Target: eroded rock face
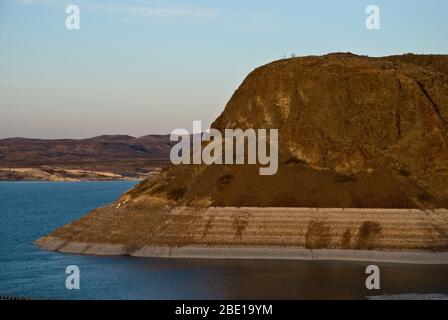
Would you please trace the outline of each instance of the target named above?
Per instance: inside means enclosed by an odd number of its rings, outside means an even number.
[[[236,92],[221,115],[211,126],[218,128],[279,128],[279,147],[283,159],[291,158],[303,161],[312,168],[327,169],[339,174],[350,175],[388,168],[422,181],[433,193],[444,196],[448,190],[440,177],[448,173],[447,125],[448,117],[448,56],[417,56],[411,55],[381,58],[361,57],[349,54],[333,54],[322,57],[309,57],[290,59],[275,62],[257,69],[250,74]]]
[[[280,140],[279,146],[283,156],[297,158],[316,168],[325,168],[346,174],[369,171],[393,160],[409,171],[424,174],[435,168],[437,161],[446,162],[447,157],[448,85],[446,74],[399,60],[377,59],[341,54],[322,57],[311,57],[291,59],[271,63],[252,72],[236,92],[221,115],[212,126],[216,128],[278,128]],[[429,162],[426,167],[416,162]]]
[[[279,129],[280,166],[277,175],[270,177],[260,177],[248,166],[202,166],[172,167],[158,177],[144,183],[131,193],[131,199],[142,199],[146,196],[168,198],[182,204],[204,198],[212,205],[344,207],[448,207],[448,135],[448,56],[425,56],[411,55],[376,58],[363,57],[350,54],[331,54],[323,57],[304,57],[277,61],[256,69],[244,80],[212,127],[222,130],[226,128],[254,128]],[[221,185],[223,177],[232,177],[225,186]],[[181,196],[170,197],[173,192]]]

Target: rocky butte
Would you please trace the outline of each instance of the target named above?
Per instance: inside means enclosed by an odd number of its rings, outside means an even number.
[[[408,55],[373,58],[344,53],[286,59],[273,62],[251,72],[234,94],[222,113],[211,126],[223,132],[227,128],[253,128],[278,129],[279,164],[277,174],[270,176],[259,175],[257,165],[189,165],[171,166],[140,184],[109,206],[97,209],[81,219],[59,229],[36,242],[44,249],[91,254],[115,254],[143,256],[317,259],[352,259],[409,262],[448,262],[448,147],[448,55]]]

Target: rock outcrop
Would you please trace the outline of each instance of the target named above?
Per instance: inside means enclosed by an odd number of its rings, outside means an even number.
[[[47,250],[93,254],[112,254],[158,256],[172,256],[172,249],[186,249],[177,254],[196,257],[213,256],[212,248],[223,247],[232,251],[231,257],[246,257],[251,248],[266,250],[261,256],[270,258],[269,252],[281,253],[283,249],[306,249],[313,259],[320,249],[407,251],[446,252],[448,245],[447,209],[448,205],[448,135],[448,56],[420,56],[410,55],[379,58],[362,57],[349,54],[333,54],[321,57],[305,57],[277,61],[254,70],[235,93],[212,127],[221,130],[228,128],[279,129],[279,166],[276,175],[261,176],[257,165],[190,165],[170,166],[140,184],[108,207],[95,210],[81,219],[59,229],[36,242]],[[362,259],[376,259],[375,255],[363,254]]]
[[[217,206],[314,207],[413,208],[448,207],[448,56],[412,55],[372,58],[347,54],[332,54],[319,57],[314,56],[280,60],[256,69],[244,80],[212,127],[221,130],[228,128],[254,128],[279,129],[279,149],[280,163],[278,173],[273,176],[259,176],[257,169],[252,166],[224,166],[220,165],[171,167],[156,178],[145,182],[124,198],[140,203],[153,198],[172,200],[179,204],[188,205],[197,201]]]

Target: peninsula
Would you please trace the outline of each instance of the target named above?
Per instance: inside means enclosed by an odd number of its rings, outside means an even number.
[[[73,253],[168,257],[363,260],[415,263],[448,263],[448,198],[448,55],[408,55],[373,58],[345,53],[278,60],[256,69],[244,80],[212,127],[222,132],[228,128],[244,130],[250,128],[278,129],[279,163],[276,175],[259,176],[259,165],[171,165],[145,180],[110,205],[95,210],[79,220],[58,229],[35,242],[44,249]]]

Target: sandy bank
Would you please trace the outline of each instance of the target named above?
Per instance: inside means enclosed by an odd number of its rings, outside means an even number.
[[[426,252],[420,251],[402,252],[363,250],[319,249],[289,248],[261,247],[226,247],[222,246],[212,247],[201,246],[167,247],[145,246],[138,248],[130,248],[123,245],[115,244],[86,243],[76,242],[67,242],[60,239],[49,237],[37,240],[36,244],[44,250],[54,251],[66,253],[87,254],[87,255],[149,257],[156,258],[180,258],[203,259],[249,259],[272,260],[314,260],[378,262],[412,264],[448,264],[448,252]]]

